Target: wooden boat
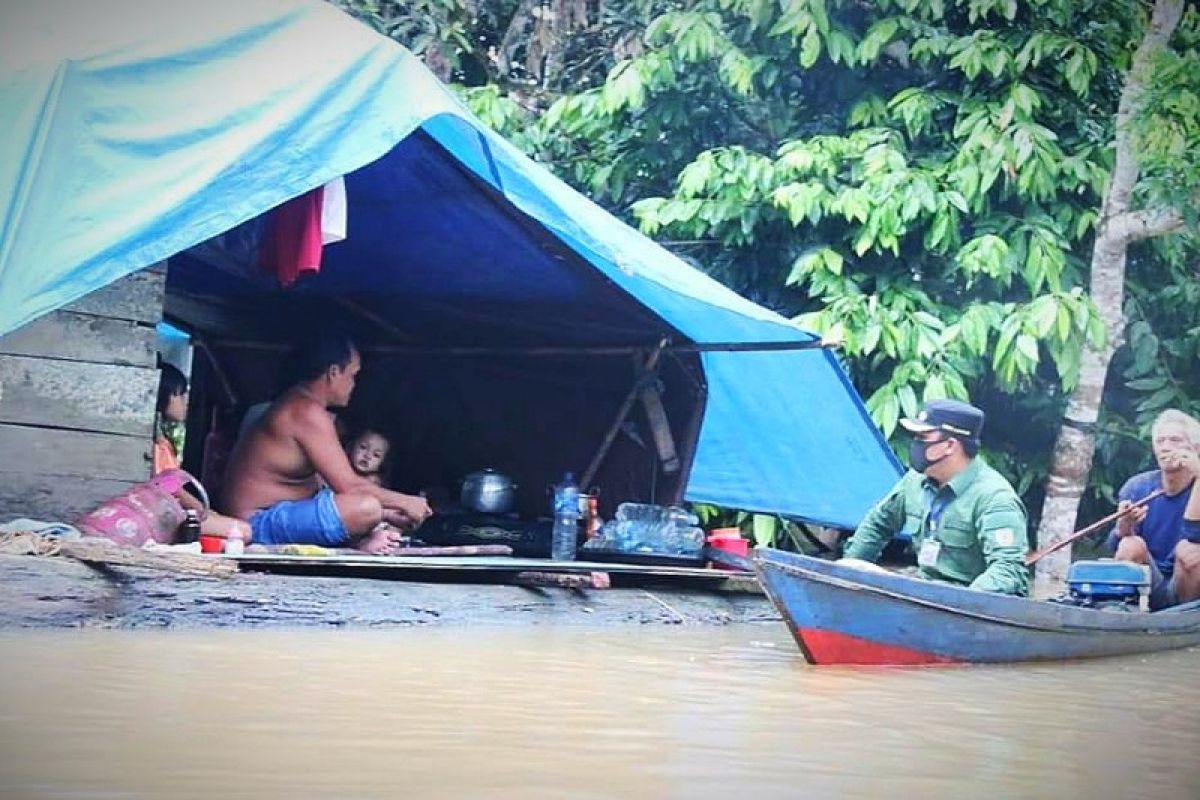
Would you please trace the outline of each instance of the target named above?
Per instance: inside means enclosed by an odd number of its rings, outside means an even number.
[[[781,613],[807,661],[816,664],[919,665],[930,664],[1010,662],[1085,658],[1151,652],[1200,644],[1200,600],[1154,613],[1100,610],[983,592],[886,572],[876,572],[786,552],[759,547],[752,558],[763,589]]]

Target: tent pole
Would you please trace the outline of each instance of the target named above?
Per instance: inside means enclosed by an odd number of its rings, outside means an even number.
[[[654,441],[657,460],[655,467],[656,477],[659,467],[667,475],[677,472],[680,466],[675,443],[663,405],[661,394],[657,380],[647,382],[640,392],[640,398]]]
[[[697,386],[696,402],[691,415],[688,421],[680,454],[680,466],[675,489],[672,494],[671,505],[682,505],[690,477],[707,399],[707,386]]]
[[[615,418],[583,475],[579,485],[583,487],[590,486],[602,462],[613,442],[622,424],[648,382],[654,377],[659,359],[670,341],[664,337],[649,355],[644,366],[638,371],[633,385],[619,408]]]

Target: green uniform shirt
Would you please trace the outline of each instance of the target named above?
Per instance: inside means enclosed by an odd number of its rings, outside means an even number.
[[[912,531],[914,547],[919,551],[926,538],[934,537],[941,543],[936,563],[930,567],[920,567],[920,574],[927,579],[942,580],[976,589],[1026,596],[1028,589],[1028,570],[1023,561],[1028,549],[1026,512],[1017,494],[1004,477],[976,457],[969,466],[940,488],[923,474],[909,470],[889,493],[867,515],[845,547],[844,556],[874,562],[894,535],[904,529]],[[940,509],[940,519],[932,520],[931,509]]]

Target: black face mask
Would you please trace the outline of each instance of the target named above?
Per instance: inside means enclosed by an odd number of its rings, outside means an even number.
[[[915,438],[910,442],[909,451],[909,458],[912,468],[919,472],[925,473],[930,466],[940,462],[948,457],[949,453],[931,460],[927,457],[926,452],[929,447],[949,440],[951,437],[945,436],[934,440],[924,441]]]

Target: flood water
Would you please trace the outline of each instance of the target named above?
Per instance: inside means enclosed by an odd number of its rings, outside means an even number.
[[[718,627],[432,629],[372,631],[62,631],[0,634],[0,798],[538,797],[720,797],[1055,798],[1200,798],[1200,650],[1082,663],[994,668],[816,668],[805,665],[781,625]]]

